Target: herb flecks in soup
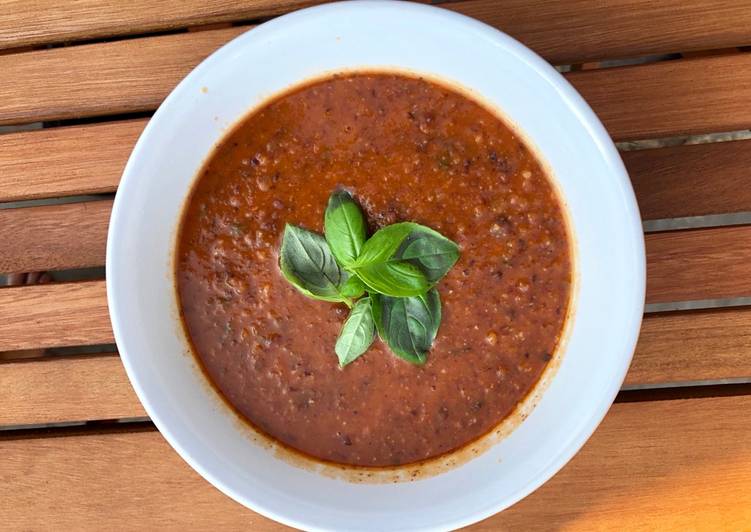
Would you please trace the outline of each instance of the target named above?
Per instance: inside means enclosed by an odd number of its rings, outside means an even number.
[[[221,141],[202,169],[185,210],[177,250],[177,287],[186,332],[208,377],[225,398],[250,424],[291,448],[333,462],[369,466],[391,466],[423,460],[458,449],[495,428],[530,393],[557,349],[570,302],[572,269],[567,230],[560,201],[537,157],[503,120],[478,103],[446,86],[402,75],[365,73],[333,77],[309,84],[277,97],[248,116]],[[409,221],[429,227],[459,245],[462,254],[436,286],[441,298],[441,329],[423,366],[392,356],[386,344],[376,339],[366,353],[342,369],[333,353],[343,322],[366,309],[307,298],[286,280],[279,269],[281,237],[287,222],[323,235],[325,212],[332,189],[352,191],[370,224],[367,235],[392,224]],[[336,253],[353,253],[344,247]]]
[[[440,296],[434,285],[442,279],[459,258],[458,246],[435,231],[412,222],[401,222],[381,228],[367,240],[366,221],[360,208],[348,192],[341,190],[333,193],[329,200],[324,219],[325,237],[297,226],[286,224],[280,250],[280,269],[285,278],[303,294],[313,299],[345,304],[352,309],[336,342],[335,349],[341,367],[351,363],[364,353],[373,342],[375,330],[395,354],[411,363],[422,364],[426,361],[427,353],[436,337],[441,318]],[[367,293],[365,298],[353,301]]]

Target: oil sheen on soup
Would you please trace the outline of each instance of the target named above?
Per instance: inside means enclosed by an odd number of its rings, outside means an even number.
[[[206,375],[231,406],[253,426],[284,445],[318,459],[357,466],[395,466],[424,460],[458,449],[495,428],[534,387],[558,346],[569,306],[572,272],[569,237],[561,203],[543,167],[529,148],[501,118],[464,94],[426,79],[390,73],[361,73],[332,76],[293,89],[254,111],[223,138],[202,169],[185,209],[176,252],[176,283],[185,329]],[[350,365],[340,368],[333,348],[348,308],[304,297],[283,278],[278,267],[280,239],[287,222],[323,233],[323,214],[330,192],[345,187],[358,199],[370,223],[369,233],[398,221],[414,221],[435,229],[460,245],[461,258],[439,285],[444,316],[426,364],[417,366],[395,357],[380,340]]]

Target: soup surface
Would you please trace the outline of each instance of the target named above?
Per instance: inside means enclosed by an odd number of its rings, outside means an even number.
[[[362,466],[392,466],[423,460],[457,449],[495,428],[534,387],[559,344],[570,300],[572,269],[567,230],[560,201],[535,155],[499,117],[466,96],[433,82],[396,74],[362,73],[336,76],[302,86],[280,96],[249,115],[222,140],[203,168],[185,210],[177,248],[176,280],[185,328],[205,372],[227,401],[255,427],[290,447],[323,460]],[[443,320],[425,366],[415,366],[394,356],[380,340],[351,364],[340,370],[333,348],[348,308],[304,297],[283,278],[278,268],[278,251],[285,222],[323,233],[323,215],[330,193],[339,186],[348,189],[361,204],[373,230],[398,221],[413,221],[429,226],[459,244],[462,257],[438,286],[443,306]]]

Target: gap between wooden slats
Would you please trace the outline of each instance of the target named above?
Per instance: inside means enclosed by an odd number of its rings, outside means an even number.
[[[643,0],[612,0],[605,4],[588,0],[543,0],[531,3],[526,0],[511,0],[500,3],[495,0],[472,0],[448,3],[443,6],[476,18],[505,31],[555,63],[569,63],[673,52],[733,47],[751,43],[751,11],[745,3],[732,0],[665,0],[658,2]],[[302,0],[251,0],[240,2],[221,0],[187,0],[176,4],[139,0],[123,3],[80,0],[72,4],[49,0],[5,0],[3,22],[0,26],[0,48],[6,48],[169,30],[187,26],[265,17],[319,2]]]
[[[116,190],[125,163],[147,120],[141,119],[81,126],[54,128],[38,131],[0,135],[0,202],[50,197],[112,192]],[[751,140],[736,141],[631,151],[622,154],[633,183],[643,218],[647,220],[734,213],[751,210],[751,175]]]
[[[247,29],[241,27],[78,46],[0,56],[0,68],[12,82],[0,85],[0,123],[16,123],[153,110],[189,70],[222,44]],[[582,93],[602,119],[612,136],[618,140],[744,129],[751,126],[751,106],[746,104],[751,98],[751,53],[663,62],[637,66],[570,73],[567,77]]]
[[[100,419],[137,417],[145,414],[128,382],[119,359],[112,355],[92,355],[83,357],[51,357],[0,363],[0,426]],[[645,317],[633,362],[624,383],[628,387],[751,377],[751,308],[728,309],[649,314]],[[112,342],[112,335],[107,314],[103,282],[88,282],[71,285],[53,285],[0,290],[0,339],[6,340],[0,349]],[[26,296],[35,291],[35,297],[18,301],[6,295]],[[16,320],[5,325],[3,312]]]
[[[751,521],[751,395],[615,404],[591,439],[563,470],[541,488],[510,509],[474,526],[471,530],[515,530],[692,529],[741,530]],[[14,440],[6,436],[0,440],[0,499],[0,519],[8,529],[41,529],[53,521],[62,529],[89,528],[94,521],[101,528],[115,528],[125,523],[138,523],[139,528],[181,527],[222,529],[283,530],[283,527],[249,511],[222,494],[187,466],[156,431],[118,432]]]

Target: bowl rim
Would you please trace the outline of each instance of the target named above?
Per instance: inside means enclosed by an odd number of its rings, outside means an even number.
[[[442,523],[441,527],[453,529],[469,525],[491,516],[514,504],[534,491],[558,472],[581,448],[595,431],[607,413],[621,386],[630,365],[638,336],[643,313],[646,287],[646,264],[643,232],[639,210],[630,180],[616,147],[602,124],[590,107],[569,82],[541,57],[505,33],[470,17],[435,6],[385,0],[352,0],[305,8],[273,19],[252,29],[254,37],[261,32],[274,32],[288,22],[332,11],[379,8],[417,15],[439,11],[448,19],[453,19],[514,51],[515,54],[556,90],[591,137],[615,181],[624,200],[628,216],[631,241],[635,244],[638,255],[636,262],[634,300],[629,323],[633,324],[624,351],[631,355],[620,357],[620,363],[607,394],[603,394],[586,423],[587,430],[580,431],[567,447],[562,448],[546,470],[528,481],[525,487],[516,492],[516,496],[492,501],[485,510]],[[123,194],[116,194],[110,219],[106,249],[107,278],[106,285],[108,305],[114,335],[128,377],[139,399],[157,428],[173,449],[196,471],[224,494],[263,516],[292,527],[304,529],[318,529],[309,523],[276,512],[234,490],[201,464],[182,443],[170,428],[169,422],[161,417],[137,377],[133,362],[123,347],[126,343],[118,306],[117,281],[117,267],[113,267],[117,244],[117,233],[122,230],[120,219],[122,211],[127,208]],[[156,123],[178,105],[181,94],[195,79],[244,45],[250,30],[234,38],[214,52],[193,69],[170,93],[158,108],[141,134],[125,166],[119,189],[125,189],[137,179],[134,169],[135,163],[149,143]],[[575,318],[576,310],[567,320]]]

